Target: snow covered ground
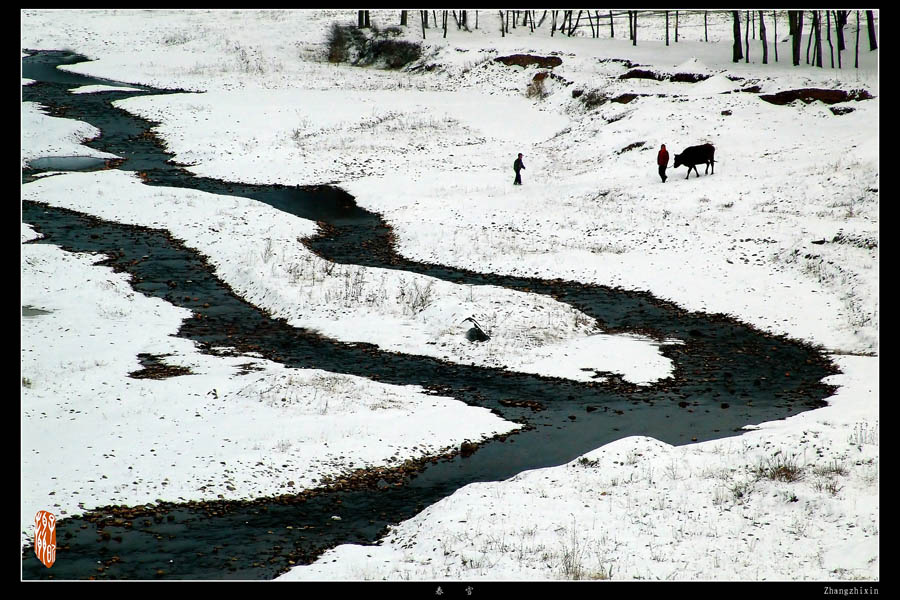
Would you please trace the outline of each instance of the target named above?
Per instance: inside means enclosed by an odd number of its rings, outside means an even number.
[[[731,18],[710,14],[710,42],[703,41],[702,16],[682,16],[679,42],[665,46],[662,17],[641,20],[638,46],[632,46],[617,23],[617,38],[549,35],[549,21],[535,31],[520,27],[501,38],[496,14],[481,10],[477,31],[427,31],[426,63],[437,67],[413,73],[331,64],[324,60],[324,39],[331,22],[355,23],[355,11],[288,11],[24,10],[21,31],[23,49],[69,49],[96,59],[69,69],[124,82],[204,92],[127,99],[117,105],[151,120],[176,160],[201,175],[244,182],[340,185],[393,226],[403,256],[487,272],[576,280],[650,292],[690,310],[729,314],[757,327],[825,347],[843,372],[828,379],[840,388],[827,407],[758,427],[738,437],[675,448],[649,438],[625,438],[564,465],[520,474],[509,481],[470,485],[395,528],[378,547],[340,546],[282,579],[589,579],[870,580],[879,579],[879,167],[879,53],[860,49],[860,69],[852,69],[852,41],[841,70],[826,67],[790,66],[786,19],[779,20],[779,55],[764,66],[758,40],[751,42],[751,62],[731,63]],[[67,516],[101,505],[189,499],[261,497],[315,486],[317,480],[363,466],[388,465],[517,428],[487,411],[406,388],[325,372],[289,369],[261,359],[211,357],[173,335],[187,311],[132,292],[125,277],[54,246],[22,245],[22,433],[22,542],[37,509]],[[295,242],[315,231],[315,224],[243,199],[148,186],[115,170],[48,177],[22,187],[22,196],[116,221],[162,227],[209,258],[219,277],[248,300],[291,322],[339,340],[370,342],[389,350],[529,372],[583,379],[578,361],[588,358],[640,385],[665,377],[671,368],[653,339],[606,335],[581,313],[546,297],[496,288],[459,286],[408,273],[327,264]],[[103,156],[78,143],[98,134],[91,125],[45,116],[34,104],[22,103],[22,164],[38,156]],[[869,91],[875,99],[843,104],[855,110],[837,116],[822,102],[776,106],[739,90],[754,84],[765,93],[813,87]],[[682,167],[661,184],[654,163],[660,143],[672,153],[706,140],[717,146],[715,176],[684,179]],[[506,67],[490,59],[517,53],[560,56],[541,98],[525,95],[537,68]],[[190,367],[192,375],[163,380],[131,379],[139,353],[165,354],[167,364]],[[699,84],[616,78],[628,70],[621,58],[658,72],[711,74]],[[466,343],[462,318],[472,315],[494,334],[488,345]],[[589,109],[582,99],[589,94],[643,94],[628,104],[608,102]],[[524,153],[524,186],[512,186],[511,162]],[[381,27],[398,23],[398,11],[373,11],[373,21]],[[409,290],[429,290],[426,308],[409,306]],[[798,473],[795,482],[769,477],[786,470]],[[418,20],[403,36],[421,40]],[[103,86],[75,89],[72,93],[103,93]],[[22,242],[35,233],[23,222]]]

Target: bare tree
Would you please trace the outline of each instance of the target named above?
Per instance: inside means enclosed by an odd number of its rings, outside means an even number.
[[[767,64],[768,51],[767,47],[766,30],[764,19],[763,11],[761,9],[759,12],[760,30],[760,36],[762,47],[763,58],[762,59],[762,64]]]
[[[665,22],[666,26],[665,27],[666,31],[665,42],[666,46],[669,46],[669,11],[665,11]]]
[[[705,41],[708,42],[708,11],[704,11],[704,31]]]
[[[751,28],[751,21],[750,17],[752,13],[748,10],[746,14],[745,35],[745,62],[749,64],[749,35]]]
[[[873,51],[877,49],[877,44],[875,28],[874,21],[874,15],[872,10],[867,10],[866,13],[868,34],[869,38],[870,46],[870,51]]]
[[[612,10],[609,10],[610,25],[611,39],[614,39],[614,32],[613,15]]]
[[[815,11],[814,16],[814,25],[816,45],[815,52],[815,66],[822,68],[822,54],[821,31],[821,16],[820,11]]]
[[[679,39],[679,12],[677,9],[675,12],[675,42],[678,43]]]
[[[422,26],[422,31],[423,39],[426,39],[427,17],[427,10],[420,10],[420,14]]]
[[[733,62],[738,62],[743,56],[740,37],[740,18],[739,11],[733,9],[732,13],[733,19]]]
[[[803,11],[792,10],[788,11],[789,18],[790,34],[792,37],[792,58],[794,66],[799,66],[800,62],[800,54],[802,33],[803,17]]]
[[[502,37],[505,37],[505,27],[504,22],[505,24],[504,12],[501,10],[499,10],[500,20],[500,26]]]
[[[826,35],[829,47],[830,52],[831,68],[834,68],[834,51],[830,33],[831,27],[831,15],[830,11],[826,10]]]
[[[778,62],[777,43],[778,39],[777,28],[777,16],[776,11],[773,10],[773,18],[774,32],[773,45],[775,61],[776,63]]]
[[[855,64],[855,68],[859,67],[858,59],[859,53],[859,39],[860,31],[859,16],[859,12],[860,11],[856,10],[856,20],[857,24],[856,31],[856,45]]]
[[[636,46],[637,38],[638,21],[637,16],[638,12],[636,9],[633,13],[633,19],[634,23],[633,28],[633,35],[632,40],[633,46]]]
[[[569,36],[571,37],[577,29],[580,23],[581,15],[582,17],[583,10],[579,10],[576,21],[575,25],[571,27],[568,33]],[[570,17],[570,26],[571,24],[571,15]]]
[[[840,52],[846,49],[843,31],[849,16],[849,10],[837,10],[834,11],[838,53],[839,59],[839,65],[840,63]]]
[[[812,30],[808,37],[808,41],[806,55],[806,60],[807,64],[810,64],[810,56],[811,45],[814,37],[815,23],[815,12],[811,10],[813,20],[811,28]]]
[[[407,10],[401,10],[400,17],[400,25],[403,26],[407,26]]]
[[[842,27],[840,18],[841,18],[840,13],[846,11],[834,11],[837,46],[838,68],[842,70],[842,55],[841,53],[844,48]],[[846,23],[846,15],[844,15],[844,23]]]

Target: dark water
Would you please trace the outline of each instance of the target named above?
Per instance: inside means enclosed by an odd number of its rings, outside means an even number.
[[[145,171],[149,185],[175,186],[253,198],[290,213],[324,223],[320,235],[303,243],[325,258],[339,262],[400,269],[471,285],[496,285],[550,295],[593,316],[607,331],[632,332],[685,341],[662,349],[675,365],[673,377],[651,386],[637,388],[614,377],[607,382],[592,384],[447,363],[427,357],[384,352],[366,344],[342,344],[285,324],[237,297],[212,275],[204,259],[162,231],[111,223],[34,202],[23,202],[23,218],[47,236],[37,243],[53,243],[73,251],[103,252],[115,269],[131,273],[135,290],[193,310],[195,317],[186,319],[178,333],[208,350],[227,346],[237,352],[255,352],[291,367],[324,369],[401,385],[416,384],[527,425],[521,433],[487,442],[474,452],[427,461],[416,470],[283,497],[253,501],[162,504],[151,507],[111,507],[57,522],[58,554],[52,570],[42,566],[29,548],[23,555],[23,578],[240,579],[271,578],[293,565],[311,561],[325,549],[341,543],[374,543],[388,525],[408,518],[469,482],[505,479],[523,470],[561,464],[601,445],[628,435],[647,435],[675,445],[734,435],[743,425],[781,418],[818,405],[834,390],[820,381],[836,369],[827,359],[802,343],[768,335],[724,316],[690,312],[646,294],[572,282],[490,275],[407,260],[393,252],[388,227],[378,215],[363,210],[343,190],[325,186],[296,187],[236,184],[192,176],[175,164],[147,131],[151,125],[109,105],[112,98],[154,91],[71,95],[66,86],[98,82],[85,78],[55,82],[39,78],[53,60],[77,61],[70,55],[48,53],[23,61],[24,76],[44,82],[23,88],[24,99],[43,103],[53,111],[95,124],[104,134],[89,145],[125,158],[119,168]],[[22,180],[27,182],[38,171],[25,171]]]

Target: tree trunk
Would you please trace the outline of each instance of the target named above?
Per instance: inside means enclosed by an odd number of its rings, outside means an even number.
[[[576,21],[575,25],[570,28],[568,35],[571,37],[577,29],[579,25],[583,10],[579,10]],[[571,16],[570,18],[570,26],[571,24]]]
[[[808,37],[808,42],[806,54],[806,60],[807,64],[810,64],[810,57],[809,57],[811,46],[812,41],[814,36],[815,20],[815,14],[812,10],[813,19],[810,33]]]
[[[627,10],[629,25],[629,40],[633,40],[634,38],[634,32],[633,23],[632,12],[630,9],[628,12]]]
[[[554,10],[552,11],[551,20],[551,36],[552,38],[557,27],[557,19],[558,11]]]
[[[848,19],[849,11],[845,10],[837,10],[839,11],[834,11],[838,53],[840,58],[840,52],[846,49],[843,31]]]
[[[358,14],[358,28],[361,28],[360,29],[365,27],[364,15],[364,11],[359,9]]]
[[[843,39],[840,22],[839,18],[842,11],[834,11],[835,23],[836,34],[837,42],[837,48],[838,68],[842,70],[842,56],[841,52]]]
[[[830,33],[831,27],[831,13],[826,9],[826,35],[829,47],[830,52],[830,56],[831,68],[834,69],[834,51],[831,37]]]
[[[873,51],[877,49],[877,44],[875,28],[874,21],[874,15],[872,10],[867,10],[866,12],[868,33],[870,45],[870,51]]]
[[[420,19],[422,23],[422,31],[423,39],[426,39],[427,16],[427,10],[420,10]]]
[[[611,39],[614,39],[614,32],[613,15],[612,10],[609,11],[610,23]]]
[[[802,31],[803,11],[788,11],[790,28],[792,39],[792,60],[794,66],[799,66],[800,62],[801,43]]]
[[[407,18],[407,10],[401,10],[400,19],[400,25],[402,26],[406,26],[408,25]]]
[[[704,30],[705,42],[708,42],[708,11],[704,11]]]
[[[773,10],[773,16],[774,34],[773,45],[775,61],[777,64],[778,60],[777,43],[778,42],[777,25],[777,16],[776,11]]]
[[[860,11],[856,10],[856,19],[857,23],[856,32],[856,45],[855,64],[855,68],[859,67],[858,59],[859,51],[860,24],[859,23],[859,12]]]
[[[745,34],[745,62],[749,64],[749,35],[751,28],[751,20],[750,18],[751,14],[749,10],[746,13]]]
[[[759,11],[760,25],[760,36],[762,47],[762,52],[763,56],[762,60],[762,64],[767,64],[768,51],[767,47],[766,30],[765,26],[764,19],[763,11]]]
[[[638,13],[639,12],[635,10],[633,13],[634,24],[633,33],[634,31],[633,40],[633,46],[636,46],[637,39],[638,21],[637,17]]]
[[[369,28],[371,27],[370,18],[370,14],[369,10],[365,10],[364,13],[365,28]]]
[[[504,16],[503,10],[499,10],[501,31],[502,37],[505,37]]]
[[[821,68],[823,67],[822,54],[821,25],[821,15],[820,11],[815,11],[815,35],[816,39],[815,60],[815,65]]]
[[[678,33],[679,25],[679,12],[677,9],[675,12],[675,42],[678,43],[679,39],[679,31]]]
[[[740,37],[740,20],[739,11],[732,11],[733,17],[733,62],[737,63],[743,56]]]
[[[669,11],[665,11],[666,35],[665,45],[669,47]]]
[[[547,15],[548,10],[544,10],[542,16],[537,25],[538,28],[542,25]]]
[[[442,14],[443,37],[445,38],[447,37],[448,15],[448,11],[444,10]]]

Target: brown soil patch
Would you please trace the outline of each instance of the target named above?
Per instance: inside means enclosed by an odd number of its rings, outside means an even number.
[[[800,100],[808,104],[816,100],[829,104],[833,104],[855,100],[865,100],[873,98],[871,94],[864,90],[854,90],[847,92],[840,90],[834,90],[810,88],[782,91],[775,94],[766,94],[760,95],[761,99],[776,105],[783,105],[788,104],[796,100]]]
[[[546,69],[553,68],[560,65],[562,61],[559,57],[551,56],[547,57],[519,54],[508,56],[495,58],[494,60],[508,66],[517,66],[526,67],[534,65]]]

